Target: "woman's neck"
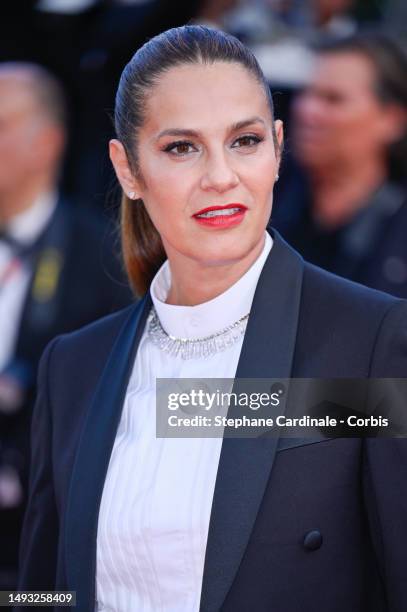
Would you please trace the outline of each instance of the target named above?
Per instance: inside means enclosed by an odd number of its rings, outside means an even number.
[[[336,228],[346,223],[362,208],[367,205],[371,194],[386,180],[386,171],[384,163],[372,163],[370,160],[364,163],[361,159],[360,164],[345,168],[342,164],[331,168],[325,168],[321,171],[311,172],[311,187],[313,203],[312,213],[315,220],[322,225],[328,228]]]
[[[165,303],[176,305],[192,306],[204,303],[220,295],[238,281],[249,269],[261,254],[264,246],[264,237],[248,254],[239,260],[217,265],[204,265],[200,262],[179,256],[169,256],[171,272],[171,286]]]

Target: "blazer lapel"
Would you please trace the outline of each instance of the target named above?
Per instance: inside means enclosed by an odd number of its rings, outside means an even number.
[[[95,593],[96,542],[99,507],[106,474],[122,410],[123,403],[134,359],[151,304],[149,293],[145,298],[135,308],[121,330],[102,375],[91,406],[86,418],[76,457],[71,480],[65,524],[65,553],[68,588],[77,592],[76,612],[90,612],[94,609]]]
[[[108,466],[121,413],[131,369],[151,304],[149,293],[132,312],[118,337],[101,378],[85,422],[73,470],[65,520],[65,552],[67,588],[77,592],[77,612],[89,612],[94,609],[95,593],[96,543],[99,507]],[[222,447],[213,502],[206,554],[201,601],[201,612],[214,612],[219,610],[233,581],[245,550],[270,473],[278,442],[276,438],[237,439],[225,438]],[[274,243],[259,280],[235,378],[290,378],[300,303],[302,275],[302,260],[274,231]]]
[[[278,443],[278,437],[272,438],[224,438],[219,463],[207,543],[200,608],[201,612],[218,612],[232,584],[245,551],[270,474]],[[258,282],[235,378],[290,378],[293,359],[300,306],[303,266],[302,258],[284,242],[277,232],[273,231],[274,243]]]

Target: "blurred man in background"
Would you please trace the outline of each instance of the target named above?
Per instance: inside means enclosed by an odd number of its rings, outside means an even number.
[[[27,478],[29,426],[38,360],[45,346],[54,335],[72,330],[131,302],[130,293],[123,280],[118,259],[114,256],[112,243],[99,219],[91,217],[58,192],[59,171],[66,142],[66,112],[63,94],[57,81],[42,68],[28,64],[0,64],[0,533],[0,589],[14,588],[20,522],[25,500],[25,483]]]
[[[320,49],[311,81],[294,104],[291,148],[305,172],[304,182],[286,181],[286,189],[280,194],[276,204],[274,223],[283,233],[286,239],[310,261],[329,270],[372,287],[407,298],[407,211],[405,175],[407,143],[407,57],[404,49],[395,41],[381,34],[365,34],[327,44]]]

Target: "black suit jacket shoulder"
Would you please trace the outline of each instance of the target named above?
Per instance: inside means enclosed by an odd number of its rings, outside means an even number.
[[[303,280],[301,308],[299,318],[298,335],[292,376],[313,377],[406,377],[405,351],[407,346],[407,302],[376,290],[370,289],[332,274],[313,265],[305,263]]]
[[[332,439],[323,441],[299,440],[294,444],[282,439],[223,439],[210,522],[201,597],[201,612],[242,612],[252,608],[260,612],[274,608],[288,612],[344,612],[403,612],[407,607],[407,591],[403,575],[407,557],[407,486],[405,482],[407,447],[405,440]],[[47,349],[41,361],[38,400],[33,423],[33,463],[30,500],[23,533],[20,589],[76,589],[79,612],[94,609],[97,519],[103,486],[132,364],[151,304],[147,296],[142,302],[55,341]],[[407,306],[405,302],[345,281],[304,263],[275,233],[275,242],[258,284],[236,374],[238,378],[404,376],[407,369]]]

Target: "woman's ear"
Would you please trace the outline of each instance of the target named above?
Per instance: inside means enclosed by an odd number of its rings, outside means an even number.
[[[139,196],[137,183],[131,171],[127,156],[124,147],[120,141],[116,139],[112,139],[109,143],[109,156],[114,167],[117,178],[123,190],[128,196],[131,199],[137,199]]]
[[[284,133],[283,122],[280,120],[276,120],[274,123],[275,132],[278,145],[277,157],[278,161],[280,161],[281,155],[283,149],[284,139]]]

